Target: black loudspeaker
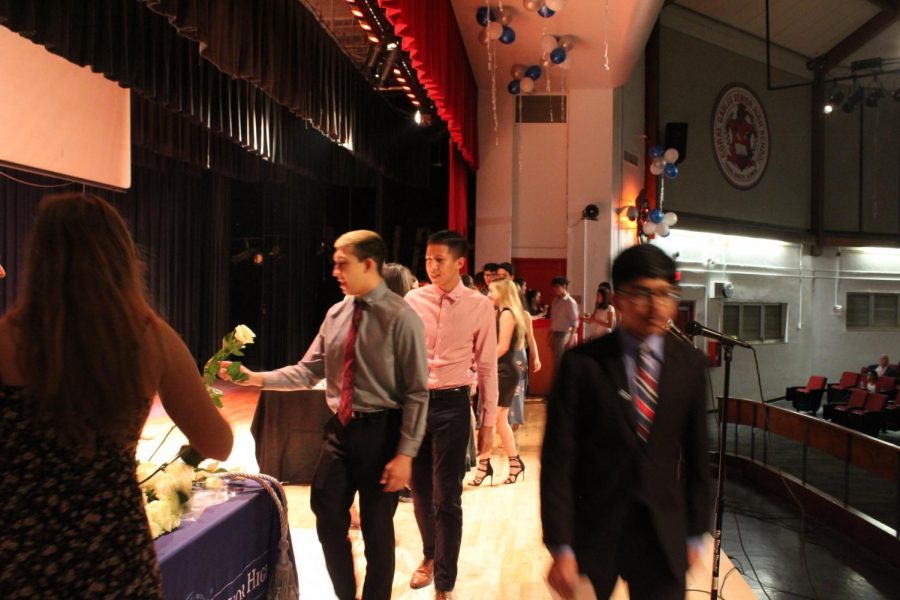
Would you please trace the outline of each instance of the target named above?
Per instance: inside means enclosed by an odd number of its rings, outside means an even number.
[[[679,158],[676,164],[679,164],[685,160],[687,147],[687,132],[688,124],[681,122],[671,122],[666,124],[665,133],[665,140],[664,149],[675,148],[679,154]]]
[[[587,220],[598,220],[599,214],[599,209],[597,205],[593,204],[588,204],[583,210],[582,217]]]

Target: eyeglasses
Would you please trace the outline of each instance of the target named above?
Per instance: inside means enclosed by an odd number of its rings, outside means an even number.
[[[677,302],[681,299],[680,290],[676,289],[658,290],[652,290],[642,287],[637,287],[626,290],[621,290],[618,294],[630,297],[635,304],[649,305],[654,299],[663,302]]]

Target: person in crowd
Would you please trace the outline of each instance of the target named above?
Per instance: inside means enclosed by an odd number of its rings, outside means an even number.
[[[615,309],[611,303],[611,287],[609,282],[604,281],[598,287],[595,308],[593,313],[585,316],[583,323],[592,325],[591,332],[588,336],[589,338],[600,337],[609,333],[615,328],[616,322]]]
[[[387,248],[379,235],[373,231],[359,230],[343,234],[335,241],[332,274],[347,297],[330,308],[317,335],[301,361],[271,372],[254,372],[242,367],[248,378],[240,383],[275,390],[307,389],[325,378],[327,402],[335,414],[325,427],[324,446],[313,478],[310,503],[316,518],[316,528],[336,596],[341,600],[354,600],[357,590],[351,546],[347,536],[350,523],[349,509],[355,494],[359,493],[361,523],[367,565],[362,598],[389,600],[395,566],[393,517],[398,503],[398,493],[409,481],[413,462],[422,442],[428,409],[427,372],[425,340],[421,321],[401,297],[389,291],[381,275]],[[225,362],[219,376],[228,379]]]
[[[469,393],[473,367],[478,380],[481,427],[478,433],[478,454],[487,453],[492,445],[498,400],[495,317],[492,302],[484,296],[463,286],[460,277],[468,249],[467,241],[458,232],[443,230],[429,237],[426,248],[426,268],[431,284],[410,292],[405,298],[424,322],[428,360],[429,411],[427,428],[421,450],[413,465],[412,485],[416,519],[423,542],[423,560],[411,576],[410,587],[416,590],[434,582],[436,599],[450,598],[456,582],[458,561],[462,535],[462,482],[465,471],[465,457],[470,428]]]
[[[497,264],[496,275],[497,278],[505,278],[512,279],[515,273],[513,264],[509,262],[503,262]]]
[[[398,295],[403,297],[411,290],[419,287],[419,282],[410,270],[402,264],[396,263],[384,263],[382,270],[382,275],[388,289]]]
[[[535,288],[529,288],[525,294],[525,307],[527,312],[534,317],[542,317],[545,315],[547,307],[542,302],[542,295],[539,289]]]
[[[483,266],[483,270],[485,282],[486,285],[489,285],[492,280],[497,276],[497,272],[499,265],[493,262],[488,262]]]
[[[460,274],[461,281],[464,286],[470,289],[475,290],[474,280],[473,277],[467,274]]]
[[[577,343],[577,329],[579,321],[579,311],[577,303],[566,290],[570,281],[561,275],[550,280],[554,296],[550,309],[550,344],[554,362],[557,367],[564,351]]]
[[[547,404],[548,412],[542,452],[541,506],[544,540],[553,557],[547,583],[564,598],[571,599],[580,573],[590,578],[597,598],[609,598],[619,575],[628,582],[630,598],[637,600],[683,600],[685,593],[685,570],[696,561],[710,523],[710,487],[707,450],[705,356],[668,332],[667,321],[677,314],[678,299],[674,261],[657,247],[648,244],[631,247],[617,257],[612,267],[613,299],[620,322],[615,332],[565,352]]]
[[[890,364],[890,360],[887,354],[880,355],[878,363],[864,367],[864,371],[874,371],[877,377],[885,376],[892,377],[898,377],[898,373],[895,367]]]
[[[4,468],[0,490],[0,518],[4,524],[0,537],[0,583],[6,596],[43,598],[163,598],[160,573],[135,471],[135,450],[155,394],[194,450],[204,456],[225,460],[232,448],[232,430],[209,398],[193,357],[177,333],[152,309],[146,295],[138,253],[124,221],[108,202],[92,194],[71,193],[47,196],[39,203],[16,304],[0,321],[0,463]]]
[[[520,384],[521,374],[527,367],[524,353],[526,333],[526,314],[521,304],[516,286],[510,278],[499,278],[490,284],[489,296],[497,312],[497,332],[498,406],[495,426],[499,434],[509,462],[509,475],[504,483],[513,485],[524,471],[525,466],[518,452],[509,421],[509,410]],[[469,484],[473,486],[480,486],[486,477],[490,477],[493,484],[493,470],[490,460],[490,449],[479,456],[477,475]]]
[[[869,392],[877,392],[877,387],[878,375],[875,369],[869,368],[865,373],[864,383],[865,389]]]
[[[521,295],[524,297],[524,294],[528,291],[527,284],[527,280],[522,277],[514,277],[513,280],[519,289]]]
[[[525,368],[521,369],[519,376],[519,383],[509,411],[509,422],[515,434],[520,426],[525,423],[525,401],[528,387],[529,375],[528,365],[531,365],[531,372],[536,373],[540,371],[542,366],[534,332],[532,315],[524,307],[524,295],[519,287],[519,295],[520,303],[523,307],[523,312],[526,328],[526,348],[517,351],[517,360],[522,362]]]
[[[485,280],[485,275],[484,271],[479,271],[474,275],[473,280],[474,288],[480,293],[487,296],[488,289],[487,284]]]

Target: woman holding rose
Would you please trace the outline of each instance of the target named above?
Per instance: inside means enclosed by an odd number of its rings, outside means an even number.
[[[95,597],[142,598],[163,596],[159,572],[135,474],[134,450],[156,392],[166,410],[199,454],[225,460],[232,446],[232,431],[209,399],[190,352],[173,329],[151,309],[145,294],[137,251],[121,217],[105,200],[89,194],[64,194],[46,197],[39,205],[17,304],[0,322],[0,495],[0,587],[8,597]]]

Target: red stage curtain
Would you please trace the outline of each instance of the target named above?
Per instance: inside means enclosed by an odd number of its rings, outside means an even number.
[[[402,41],[402,48],[408,52],[420,81],[435,104],[439,115],[447,124],[452,140],[456,142],[464,159],[474,171],[478,169],[477,108],[477,88],[450,0],[378,0]]]
[[[449,152],[449,208],[448,225],[449,229],[456,231],[467,237],[468,169],[455,143],[451,138]]]

